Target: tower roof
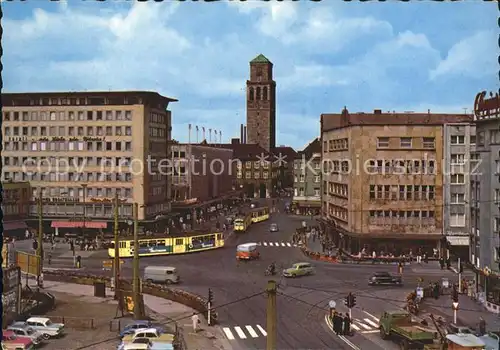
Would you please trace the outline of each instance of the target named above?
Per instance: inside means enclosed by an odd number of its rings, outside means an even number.
[[[260,54],[252,60],[251,59],[250,63],[272,63],[271,61],[262,54]]]

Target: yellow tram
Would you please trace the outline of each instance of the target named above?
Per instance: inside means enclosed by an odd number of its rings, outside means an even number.
[[[224,239],[222,233],[208,233],[204,234],[196,233],[190,233],[180,236],[160,236],[144,238],[139,238],[139,256],[151,256],[177,254],[196,252],[220,248],[224,246]],[[134,241],[132,237],[119,239],[119,255],[121,258],[134,257]],[[114,241],[108,251],[109,257],[114,258],[115,252]]]
[[[248,211],[246,215],[239,217],[234,220],[234,232],[246,232],[252,223],[256,223],[264,221],[269,219],[270,215],[269,214],[269,207],[262,207],[260,208],[255,208]]]

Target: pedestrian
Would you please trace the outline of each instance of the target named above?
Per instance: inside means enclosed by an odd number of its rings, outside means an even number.
[[[480,316],[479,327],[479,335],[482,336],[486,333],[486,321],[481,317]]]
[[[48,265],[51,265],[52,255],[52,253],[50,252],[48,252]]]
[[[333,327],[334,331],[337,335],[341,335],[342,331],[342,318],[336,311],[333,317]]]
[[[351,321],[348,313],[345,313],[345,315],[343,319],[343,330],[342,334],[345,335],[349,335],[351,334],[350,327]]]
[[[198,326],[200,322],[198,315],[195,313],[193,313],[192,318],[191,316],[192,322],[193,331],[196,333],[198,330]]]

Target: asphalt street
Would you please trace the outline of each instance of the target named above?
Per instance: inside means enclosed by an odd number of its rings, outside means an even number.
[[[398,309],[404,304],[406,294],[417,286],[417,277],[423,277],[425,281],[438,280],[443,276],[453,278],[453,273],[441,270],[435,265],[406,267],[404,273],[405,287],[370,287],[367,283],[371,273],[378,271],[396,272],[396,266],[362,265],[345,265],[314,261],[316,275],[292,279],[275,278],[279,284],[277,300],[278,328],[277,349],[399,349],[395,344],[380,339],[377,320],[383,311]],[[224,333],[235,349],[262,349],[266,347],[266,296],[264,292],[269,278],[264,273],[267,266],[275,260],[279,270],[296,262],[309,261],[291,241],[291,236],[303,219],[274,213],[269,221],[253,225],[247,233],[235,234],[227,239],[225,247],[217,250],[181,255],[141,258],[141,271],[149,265],[176,266],[183,282],[175,287],[206,296],[210,287],[214,294],[214,304],[218,311],[220,325]],[[342,300],[350,292],[356,295],[357,306],[352,310],[354,336],[342,337],[333,334],[325,317],[329,312],[328,302],[333,299],[337,304],[337,310],[343,313],[347,312]],[[261,260],[239,263],[235,258],[237,245],[251,242],[260,243]],[[112,273],[102,271],[103,252],[97,252],[84,259],[84,266],[87,271],[95,273]],[[72,261],[69,250],[66,246],[60,247],[69,258],[53,258],[54,269],[64,260],[71,267]],[[127,278],[132,277],[132,261],[127,259],[123,266],[122,275]],[[270,223],[278,223],[280,232],[269,233]]]

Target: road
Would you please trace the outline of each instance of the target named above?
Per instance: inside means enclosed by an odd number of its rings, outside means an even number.
[[[314,261],[316,275],[293,279],[276,278],[279,285],[277,300],[277,345],[278,349],[296,349],[300,348],[315,349],[399,349],[395,344],[380,339],[378,332],[378,318],[384,310],[399,309],[404,302],[406,294],[417,286],[417,277],[423,277],[425,281],[438,280],[444,275],[452,278],[451,272],[439,270],[436,266],[416,267],[407,267],[404,272],[405,286],[400,288],[390,287],[371,287],[367,285],[368,278],[374,271],[385,271],[396,272],[396,266],[345,265]],[[235,349],[262,349],[266,347],[266,296],[264,292],[268,279],[264,274],[266,267],[274,260],[279,268],[286,268],[293,263],[308,260],[291,241],[291,236],[302,220],[274,213],[269,221],[253,225],[247,233],[233,235],[227,240],[225,249],[182,255],[141,258],[141,271],[148,265],[176,266],[183,282],[177,287],[207,297],[208,288],[212,288],[222,330]],[[347,312],[342,300],[350,292],[356,295],[357,306],[352,310],[354,336],[340,337],[332,333],[325,319],[329,300],[336,300],[337,310],[343,313]],[[235,258],[237,244],[250,242],[260,243],[261,260],[249,262],[238,262]],[[84,265],[89,272],[104,273],[101,268],[102,251],[84,258]],[[132,265],[130,260],[126,260],[121,274],[128,278],[132,277]],[[278,223],[280,232],[269,233],[269,223]],[[66,252],[70,259],[65,259],[71,269],[71,254]],[[60,260],[53,259],[53,266],[58,266]]]

